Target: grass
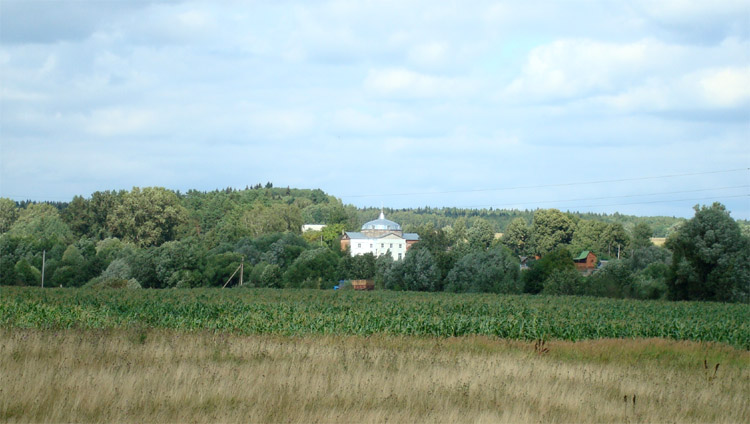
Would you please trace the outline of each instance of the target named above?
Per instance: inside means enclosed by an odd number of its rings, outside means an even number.
[[[480,336],[448,338],[378,335],[366,337],[338,335],[281,336],[182,331],[139,327],[134,328],[81,330],[0,328],[0,422],[511,422],[750,422],[750,387],[750,352],[722,345],[657,339],[628,340],[550,341],[540,350],[534,342],[512,341]],[[722,364],[714,376],[714,363]]]

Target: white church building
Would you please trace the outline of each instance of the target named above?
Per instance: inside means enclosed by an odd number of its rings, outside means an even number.
[[[372,253],[377,257],[389,253],[395,261],[403,259],[408,249],[415,243],[419,241],[419,235],[415,233],[403,233],[400,225],[385,218],[384,213],[381,211],[379,218],[364,224],[359,232],[345,232],[341,240],[341,250],[350,249],[350,256],[363,255],[361,254]]]

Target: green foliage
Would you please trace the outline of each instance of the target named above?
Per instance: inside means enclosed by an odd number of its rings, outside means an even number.
[[[532,224],[533,244],[535,253],[544,255],[557,249],[562,246],[570,243],[574,234],[575,224],[569,216],[556,209],[540,209],[535,212]]]
[[[223,286],[237,269],[242,261],[242,255],[232,252],[207,254],[205,267],[203,273],[203,285],[210,286]],[[246,263],[244,267],[243,284],[248,278],[251,272],[252,266]],[[236,274],[234,282],[229,284],[235,284],[240,278]]]
[[[578,223],[571,242],[571,251],[576,252],[587,250],[594,252],[600,258],[610,258],[617,255],[618,247],[624,250],[629,242],[629,238],[623,227],[618,223],[607,223],[596,221],[581,220]]]
[[[50,250],[56,245],[69,245],[73,240],[73,234],[70,229],[60,217],[56,208],[46,204],[32,204],[20,212],[18,218],[8,232],[8,236],[21,238],[26,249],[35,251]]]
[[[109,279],[116,279],[127,280],[132,278],[132,271],[130,265],[123,259],[116,259],[110,263],[106,270],[102,272],[101,277],[106,280]]]
[[[15,282],[14,280],[15,285],[20,285],[24,286],[31,285],[41,285],[41,273],[39,269],[30,265],[28,261],[24,258],[16,263],[14,268]]]
[[[552,273],[556,271],[571,270],[575,271],[575,266],[572,260],[572,256],[568,250],[564,248],[560,248],[545,255],[539,260],[530,263],[530,268],[522,273],[522,279],[524,286],[524,292],[534,294],[540,293],[543,289],[545,283]]]
[[[134,186],[131,192],[124,194],[121,203],[115,206],[107,216],[107,226],[113,235],[135,244],[140,247],[158,246],[167,241],[174,240],[179,226],[187,221],[188,214],[175,193],[160,187],[147,187],[143,189]]]
[[[729,215],[724,206],[715,202],[712,206],[695,207],[695,216],[680,227],[678,231],[667,240],[667,247],[673,251],[672,274],[668,280],[669,294],[670,298],[680,300],[711,300],[748,302],[750,298],[750,239],[742,235],[739,226]]]
[[[285,233],[279,238],[267,247],[261,256],[261,260],[271,264],[277,265],[283,270],[290,266],[299,255],[306,250],[308,246],[304,239],[299,235],[289,233]]]
[[[438,291],[443,288],[439,286],[440,282],[440,271],[431,253],[426,249],[415,249],[408,251],[400,266],[402,286],[405,290],[418,291]]]
[[[476,218],[472,223],[472,225],[467,232],[467,239],[471,249],[481,249],[485,250],[488,249],[494,240],[495,236],[495,228],[486,219]]]
[[[338,265],[338,279],[345,280],[374,279],[376,274],[376,257],[371,253],[353,256],[347,255],[341,258]]]
[[[206,259],[207,253],[200,244],[196,243],[191,238],[179,241],[171,241],[163,244],[155,250],[155,256],[154,261],[156,276],[159,282],[159,287],[177,287],[180,283],[182,287],[194,287],[203,285],[203,280],[199,270],[206,268],[204,264]]]
[[[321,290],[209,289],[175,290],[77,290],[4,287],[0,302],[0,325],[4,328],[70,328],[97,329],[143,327],[244,334],[297,335],[365,335],[382,334],[412,336],[445,337],[480,335],[495,338],[529,340],[579,340],[609,338],[661,338],[724,343],[746,350],[750,349],[750,305],[706,302],[666,302],[573,297],[430,293],[376,291],[369,292]]]
[[[276,264],[264,264],[261,272],[259,278],[259,286],[262,287],[276,288],[280,288],[282,284],[282,271],[280,267]]]
[[[506,228],[501,240],[502,243],[513,251],[517,255],[526,255],[530,253],[531,229],[528,225],[526,220],[522,218],[515,218]]]
[[[284,274],[283,278],[286,287],[293,288],[322,288],[323,283],[327,287],[332,287],[335,280],[335,275],[339,258],[336,254],[326,247],[305,251],[296,258],[289,268]]]
[[[10,199],[6,198],[0,198],[0,234],[7,232],[11,227],[16,220],[18,216],[18,211],[15,202]]]
[[[653,231],[649,225],[643,222],[642,222],[635,225],[632,232],[631,243],[631,249],[638,249],[647,248],[653,246],[651,239],[653,236]]]
[[[447,280],[446,291],[457,292],[471,292],[475,293],[482,292],[503,293],[507,294],[520,293],[522,289],[519,276],[519,262],[508,248],[494,248],[487,251],[478,251],[467,255],[460,259],[448,275]]]
[[[580,273],[574,269],[562,269],[558,268],[552,270],[544,282],[542,293],[549,295],[585,295],[587,291],[584,277],[582,277]]]

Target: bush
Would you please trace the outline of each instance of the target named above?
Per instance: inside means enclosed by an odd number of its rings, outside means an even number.
[[[536,294],[542,291],[545,285],[545,281],[550,277],[554,271],[569,270],[575,271],[575,266],[571,255],[568,250],[564,248],[560,248],[546,255],[539,260],[532,262],[529,270],[523,272],[522,277],[524,292],[527,293]]]
[[[574,269],[558,269],[552,271],[544,283],[543,294],[554,295],[583,295],[587,293],[586,282],[579,272]]]
[[[467,255],[460,259],[449,273],[447,279],[446,291],[457,292],[482,292],[505,293],[520,293],[522,288],[519,276],[519,263],[508,248],[495,248],[487,251],[478,251]]]
[[[107,278],[98,277],[93,279],[84,286],[85,288],[98,289],[140,289],[142,288],[139,282],[135,279]]]

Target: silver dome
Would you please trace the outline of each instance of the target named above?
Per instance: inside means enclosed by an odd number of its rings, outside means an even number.
[[[383,211],[382,213],[381,211],[379,219],[367,222],[362,226],[361,230],[382,230],[397,231],[401,231],[400,225],[395,222],[385,219]]]

